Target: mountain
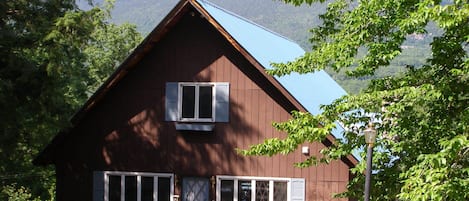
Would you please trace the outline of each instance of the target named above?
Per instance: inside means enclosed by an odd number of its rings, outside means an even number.
[[[281,1],[263,0],[209,0],[213,3],[236,14],[298,42],[304,48],[309,46],[308,39],[309,34],[308,30],[312,27],[320,24],[318,15],[325,10],[326,5],[318,4],[311,6],[306,5],[298,7],[286,4]],[[117,0],[112,14],[112,18],[113,22],[120,23],[126,22],[136,24],[139,31],[144,34],[149,33],[176,4],[180,0]],[[87,7],[85,2],[80,0],[79,7]],[[97,5],[102,4],[103,0],[95,0]]]
[[[240,16],[248,19],[258,24],[295,41],[299,44],[307,51],[310,46],[308,41],[310,28],[318,25],[322,22],[318,19],[319,14],[324,13],[327,4],[314,4],[310,6],[304,5],[296,7],[292,5],[288,5],[279,0],[209,0],[212,2]],[[384,77],[394,75],[403,72],[405,65],[421,65],[426,57],[430,54],[429,43],[434,34],[438,32],[435,28],[431,27],[429,33],[424,35],[415,35],[409,36],[407,41],[402,47],[404,53],[400,56],[389,66],[379,69],[374,76],[359,79],[346,77],[344,72],[338,72],[327,71],[348,93],[357,93],[365,87],[371,78]],[[139,31],[145,35],[150,32],[177,3],[180,0],[117,0],[111,17],[114,23],[122,23],[126,22],[136,24]],[[78,3],[81,8],[87,8],[86,2],[82,0]],[[102,4],[103,0],[95,0],[96,4]]]

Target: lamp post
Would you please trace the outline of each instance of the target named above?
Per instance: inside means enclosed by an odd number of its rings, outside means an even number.
[[[365,201],[369,201],[370,199],[370,190],[371,176],[372,170],[371,172],[372,166],[372,157],[373,147],[376,140],[376,133],[377,133],[372,123],[370,122],[367,127],[364,131],[365,141],[367,145],[367,162],[366,171],[365,190],[365,195],[364,199]]]

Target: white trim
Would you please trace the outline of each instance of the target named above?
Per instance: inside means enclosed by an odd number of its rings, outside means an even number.
[[[174,174],[168,173],[160,173],[138,172],[133,172],[113,171],[103,171],[104,179],[104,201],[109,201],[109,176],[120,176],[121,196],[121,201],[125,201],[125,176],[136,176],[137,182],[136,186],[137,188],[137,201],[141,201],[142,177],[153,177],[153,201],[157,201],[158,197],[158,178],[170,178],[170,200],[172,201],[174,197]]]
[[[170,201],[173,201],[175,196],[174,193],[174,174],[171,178],[170,176]],[[156,190],[157,192],[157,189]]]
[[[158,182],[159,184],[158,180],[154,179],[153,182],[154,182],[153,187],[154,187],[153,194],[153,199],[154,201],[158,201]]]
[[[278,181],[290,181],[291,179],[292,178],[276,177],[267,177],[249,176],[239,176],[221,175],[216,175],[217,179],[231,179],[246,180],[250,180],[267,181],[271,180]]]
[[[274,200],[274,182],[275,181],[271,180],[269,182],[269,200]]]
[[[214,122],[216,118],[215,119],[216,111],[216,106],[215,101],[216,103],[216,87],[217,83],[215,82],[178,82],[178,88],[179,86],[178,95],[178,121],[183,122]],[[199,95],[200,87],[202,86],[211,86],[212,88],[212,117],[210,118],[199,118]],[[183,87],[185,86],[194,86],[195,88],[194,118],[183,118],[182,115],[182,107]]]
[[[237,176],[221,175],[217,175],[216,178],[217,183],[216,188],[216,196],[215,200],[217,201],[221,201],[221,180],[233,180],[233,185],[234,183],[233,190],[233,201],[238,201],[238,181],[241,180],[250,180],[251,182],[251,201],[255,201],[256,192],[256,181],[269,181],[269,200],[272,201],[274,200],[274,183],[277,182],[287,182],[287,200],[285,201],[291,201],[291,181],[296,178],[271,177],[246,176]]]
[[[108,175],[107,177],[105,173],[104,172],[102,176],[105,178],[103,178],[104,180],[104,201],[108,201],[109,189],[109,180]]]
[[[174,174],[170,173],[159,173],[141,172],[134,172],[116,171],[104,171],[102,172],[106,175],[111,175],[122,176],[120,175],[129,176],[150,176],[167,177],[174,177]]]
[[[238,187],[234,188],[234,201],[238,201],[237,194],[238,196],[238,188],[236,188]],[[237,186],[238,186],[238,180],[234,180],[234,187]],[[218,189],[217,190],[218,192]],[[220,198],[221,200],[221,197]]]
[[[125,179],[126,175],[120,175],[121,179],[120,178],[121,186],[120,188],[121,192],[121,201],[125,201]]]
[[[255,201],[256,199],[256,181],[259,181],[257,180],[251,180],[251,201]]]
[[[141,185],[142,180],[141,175],[138,175],[137,178],[137,200],[140,200],[141,201],[141,197],[142,195],[141,196],[142,183]]]
[[[216,189],[221,189],[221,182],[218,182],[218,179],[216,183],[216,187],[215,194],[216,198],[221,197],[221,192]]]

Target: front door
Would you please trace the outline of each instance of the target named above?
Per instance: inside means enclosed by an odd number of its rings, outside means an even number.
[[[187,178],[183,178],[182,193],[183,193],[182,201],[209,201],[209,191],[210,183],[208,178],[196,177],[185,177]]]

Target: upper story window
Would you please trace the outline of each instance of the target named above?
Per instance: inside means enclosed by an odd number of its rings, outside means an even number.
[[[223,82],[168,82],[166,85],[166,98],[165,109],[166,113],[165,117],[166,121],[189,122],[228,122],[229,118],[229,83]]]
[[[214,84],[208,83],[179,83],[179,104],[180,120],[185,121],[206,121],[210,122],[214,116],[213,112],[215,111],[214,104],[215,100],[214,93]]]

